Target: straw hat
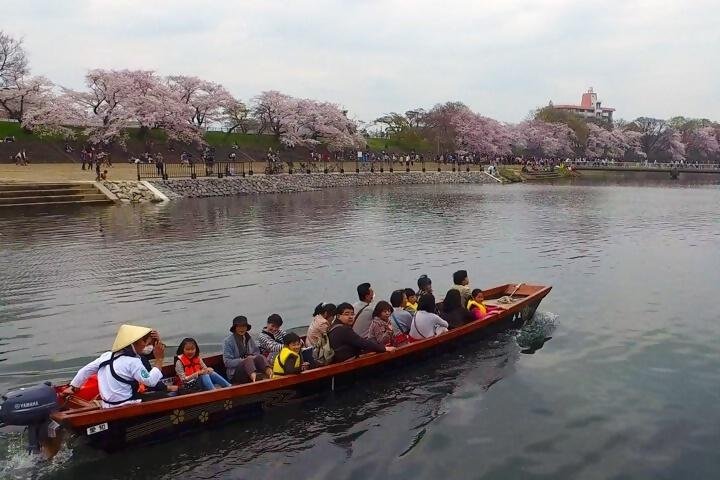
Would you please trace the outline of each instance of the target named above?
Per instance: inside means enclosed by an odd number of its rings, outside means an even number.
[[[151,328],[122,324],[119,329],[112,347],[112,352],[116,352],[130,345],[149,334],[152,330]]]

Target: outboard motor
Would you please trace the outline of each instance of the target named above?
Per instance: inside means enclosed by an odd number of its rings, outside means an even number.
[[[40,444],[55,432],[49,433],[50,420],[50,414],[58,410],[60,406],[58,401],[57,394],[50,382],[46,382],[36,386],[11,391],[2,396],[3,402],[0,406],[0,427],[7,425],[20,426],[26,426],[28,433],[28,451],[37,454],[40,450]]]

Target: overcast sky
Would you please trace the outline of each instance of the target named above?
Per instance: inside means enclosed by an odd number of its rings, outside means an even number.
[[[524,119],[530,110],[552,100],[556,103],[579,103],[581,92],[593,85],[604,105],[617,108],[617,118],[688,116],[720,119],[720,0],[593,0],[404,1],[154,0],[2,0],[0,29],[24,39],[33,70],[66,87],[81,88],[85,71],[93,67],[151,69],[161,74],[197,75],[223,84],[236,96],[246,101],[263,90],[276,89],[291,95],[333,101],[345,106],[356,119],[371,120],[382,114],[453,100],[463,101],[474,110],[497,119],[514,122]]]

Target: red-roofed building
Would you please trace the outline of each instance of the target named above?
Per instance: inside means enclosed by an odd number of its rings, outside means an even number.
[[[579,115],[585,117],[600,118],[612,122],[612,116],[615,109],[601,106],[601,102],[597,100],[597,94],[594,92],[592,87],[590,87],[587,92],[582,94],[580,105],[572,105],[564,104],[554,105],[552,102],[548,105],[558,110],[568,111]]]

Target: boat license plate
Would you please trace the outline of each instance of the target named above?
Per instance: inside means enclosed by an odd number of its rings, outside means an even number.
[[[104,431],[108,430],[108,423],[104,423],[97,425],[87,428],[87,435],[91,435]]]

